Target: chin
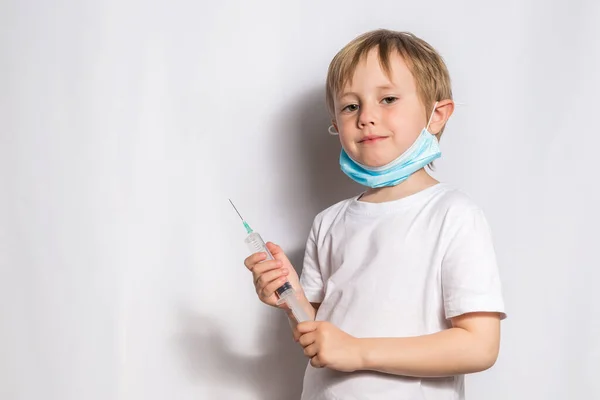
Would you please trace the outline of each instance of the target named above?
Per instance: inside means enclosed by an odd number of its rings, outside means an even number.
[[[397,158],[393,156],[389,155],[385,156],[381,155],[377,156],[374,155],[372,156],[361,157],[355,161],[359,162],[359,163],[369,167],[376,168],[384,166],[390,163]]]

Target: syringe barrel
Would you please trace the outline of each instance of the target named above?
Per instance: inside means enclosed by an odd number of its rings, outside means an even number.
[[[268,249],[265,243],[260,235],[256,232],[252,232],[246,237],[245,242],[252,253],[253,254],[261,252],[265,252],[267,255],[267,259],[273,260],[274,258]]]
[[[246,237],[245,242],[252,254],[263,252],[267,253],[267,259],[270,260],[275,259],[268,249],[265,243],[260,234],[256,232],[252,232]],[[292,289],[290,282],[286,282],[276,290],[277,294],[281,296],[286,290]]]
[[[280,293],[281,300],[285,301],[287,305],[292,312],[295,318],[298,323],[305,322],[310,320],[310,318],[305,309],[304,310],[296,295],[296,293],[290,285],[290,288],[286,290],[281,294]]]

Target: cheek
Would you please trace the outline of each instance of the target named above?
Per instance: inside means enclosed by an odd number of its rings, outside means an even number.
[[[340,132],[339,138],[341,146],[342,146],[345,151],[349,153],[353,151],[353,141],[346,135]]]
[[[386,113],[386,122],[387,128],[394,132],[395,135],[404,138],[408,140],[413,137],[418,135],[424,127],[421,121],[413,115],[408,115],[392,112]]]
[[[336,118],[337,125],[339,132],[343,132],[351,130],[353,126],[353,122],[352,118],[347,115],[337,115]]]
[[[409,118],[409,116],[397,109],[389,109],[384,113],[385,117],[385,122],[389,129],[397,129],[402,130],[407,128],[411,124],[411,120],[415,118]]]
[[[340,142],[345,149],[348,149],[348,147],[353,145],[354,135],[354,130],[352,126],[352,122],[348,120],[342,120],[338,119],[338,126],[339,138]]]

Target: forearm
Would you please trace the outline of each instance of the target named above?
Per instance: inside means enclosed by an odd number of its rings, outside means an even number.
[[[433,334],[415,337],[397,338],[371,338],[357,339],[364,369],[399,375],[419,377],[439,377],[478,372],[490,368],[497,358],[498,350],[493,344],[479,338],[474,334],[462,328],[455,327]]]

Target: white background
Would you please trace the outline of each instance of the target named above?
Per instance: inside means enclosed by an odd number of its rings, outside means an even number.
[[[509,317],[503,324],[502,350],[495,368],[467,378],[469,399],[600,399],[600,313],[598,243],[599,212],[598,105],[600,58],[600,2],[592,0],[475,2],[459,1],[212,1],[2,1],[0,5],[0,398],[6,400],[298,399],[306,360],[290,337],[285,317],[258,302],[242,260],[247,254],[243,228],[226,199],[231,197],[250,224],[266,238],[282,245],[300,269],[305,240],[314,215],[327,206],[359,191],[338,169],[339,141],[328,135],[323,85],[329,61],[343,45],[364,31],[382,27],[413,32],[435,46],[448,62],[458,106],[441,141],[443,157],[437,163],[436,178],[462,187],[486,212],[494,232]]]

